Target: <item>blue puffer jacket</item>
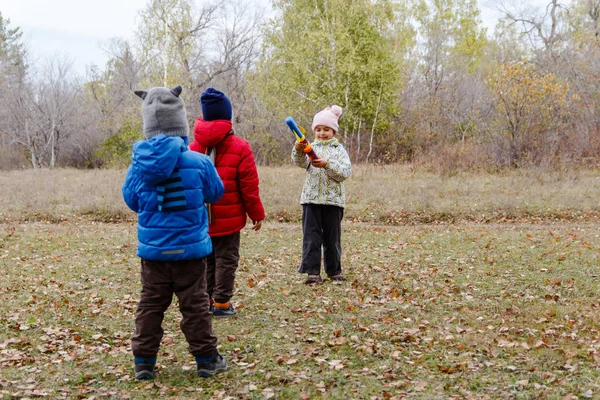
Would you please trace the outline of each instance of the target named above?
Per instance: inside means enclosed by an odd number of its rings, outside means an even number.
[[[212,252],[211,240],[208,234],[208,217],[205,203],[213,203],[220,199],[224,192],[224,186],[209,158],[204,155],[188,150],[187,143],[182,137],[170,137],[160,134],[150,139],[137,142],[133,145],[132,162],[128,170],[122,191],[125,202],[134,211],[138,213],[138,248],[137,255],[142,258],[155,261],[175,261],[202,258]],[[170,184],[171,178],[176,175],[180,191],[177,194],[181,200],[170,204],[179,204],[172,212],[161,205],[164,193],[158,193]]]

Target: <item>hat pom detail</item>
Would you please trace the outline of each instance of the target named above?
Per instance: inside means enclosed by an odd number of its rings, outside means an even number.
[[[339,118],[342,115],[343,111],[341,107],[337,105],[332,105],[330,109],[331,109],[331,112]]]

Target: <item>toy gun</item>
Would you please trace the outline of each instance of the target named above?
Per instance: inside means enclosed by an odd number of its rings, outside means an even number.
[[[285,118],[285,122],[295,136],[297,142],[301,143],[306,144],[304,151],[309,157],[312,161],[318,158],[312,147],[304,135],[305,132],[304,129],[300,128],[291,117]]]

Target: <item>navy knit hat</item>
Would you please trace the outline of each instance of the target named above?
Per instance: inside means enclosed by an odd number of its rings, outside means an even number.
[[[200,98],[203,118],[205,121],[222,120],[232,120],[232,108],[231,103],[227,96],[219,90],[212,88],[207,88],[202,94]]]

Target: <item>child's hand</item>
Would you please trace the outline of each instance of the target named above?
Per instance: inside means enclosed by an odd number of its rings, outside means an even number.
[[[257,231],[259,231],[261,229],[262,225],[262,220],[253,220],[253,225],[252,230]]]
[[[311,162],[313,167],[320,168],[325,168],[328,163],[328,162],[326,159],[319,157]]]
[[[295,144],[295,150],[298,152],[303,152],[307,145],[305,143],[301,143],[297,142]]]

